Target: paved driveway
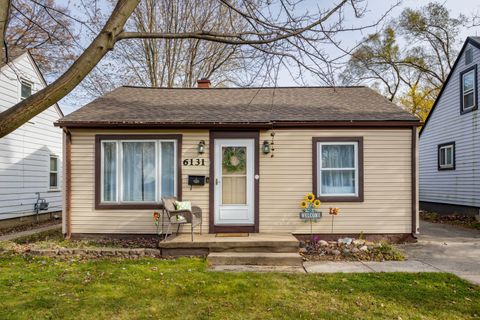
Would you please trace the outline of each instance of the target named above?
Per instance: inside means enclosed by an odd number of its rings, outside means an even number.
[[[442,271],[453,273],[460,277],[480,285],[480,232],[475,230],[471,230],[444,224],[438,224],[421,221],[420,228],[420,233],[417,243],[404,245],[402,247],[408,255],[409,260],[416,260],[424,263]]]

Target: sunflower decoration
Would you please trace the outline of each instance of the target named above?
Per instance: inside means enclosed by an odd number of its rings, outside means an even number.
[[[306,194],[304,199],[300,203],[301,209],[302,207],[302,212],[300,213],[300,217],[305,223],[310,222],[310,232],[312,237],[312,241],[314,241],[313,234],[313,223],[316,223],[321,216],[321,212],[316,210],[320,207],[321,203],[320,199],[315,199],[315,194],[310,192]]]
[[[312,193],[307,193],[304,199],[300,202],[300,206],[303,210],[305,212],[313,212],[320,207],[321,203],[322,202],[318,199],[315,199],[315,195]]]
[[[300,203],[300,205],[302,209],[307,209],[308,206],[308,202],[306,200],[302,200]]]
[[[305,200],[309,202],[310,203],[314,202],[315,200],[315,195],[312,193],[307,193],[305,197]]]

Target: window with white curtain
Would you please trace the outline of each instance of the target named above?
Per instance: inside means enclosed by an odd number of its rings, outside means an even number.
[[[319,196],[358,196],[358,142],[346,142],[318,142],[317,148],[318,182],[316,191]]]
[[[176,152],[177,144],[176,140],[103,140],[101,143],[101,198],[103,203],[153,203],[160,202],[162,197],[176,196]]]

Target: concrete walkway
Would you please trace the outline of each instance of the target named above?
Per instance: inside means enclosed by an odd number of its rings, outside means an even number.
[[[429,223],[421,220],[420,233],[417,243],[401,245],[399,247],[406,253],[408,260],[404,261],[370,262],[305,262],[304,267],[307,273],[328,273],[345,272],[349,273],[362,272],[447,272],[452,273],[470,282],[480,285],[480,232],[450,225]]]
[[[480,286],[480,232],[450,225],[436,224],[421,221],[420,232],[417,243],[400,245],[400,249],[404,251],[409,260],[404,261],[368,262],[331,262],[327,261],[311,262],[304,262],[303,267],[236,266],[212,266],[211,271],[225,271],[236,272],[240,271],[261,272],[286,272],[309,273],[354,273],[377,272],[449,272]]]
[[[355,273],[378,272],[413,272],[411,273],[420,272],[440,272],[441,270],[420,261],[412,260],[405,261],[397,261],[375,262],[329,262],[331,261],[323,262],[305,262],[304,267],[307,273]]]
[[[418,261],[431,266],[443,272],[449,272],[473,283],[480,285],[480,232],[476,230],[472,230],[460,227],[443,224],[437,224],[421,221],[420,228],[420,233],[417,243],[400,246],[406,253],[409,259]]]
[[[8,234],[6,235],[0,236],[0,241],[9,241],[17,239],[23,237],[28,236],[39,233],[52,230],[61,229],[61,223],[59,224],[51,225],[43,227],[28,230],[20,232]]]
[[[344,262],[320,261],[304,262],[303,267],[287,266],[268,266],[246,265],[227,265],[211,266],[210,271],[235,272],[277,272],[300,273],[361,273],[384,272],[410,272],[414,273],[419,272],[441,272],[443,271],[420,261],[412,260],[406,261],[367,262]]]

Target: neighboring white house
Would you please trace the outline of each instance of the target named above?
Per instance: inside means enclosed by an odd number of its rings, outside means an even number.
[[[61,177],[62,169],[62,130],[52,124],[64,115],[56,103],[13,132],[0,139],[0,220],[15,218],[31,215],[35,213],[34,207],[37,200],[37,193],[49,203],[49,209],[39,213],[61,211],[62,207]],[[0,112],[9,108],[25,98],[46,86],[44,79],[31,55],[28,51],[10,54],[10,63],[0,65]]]
[[[421,132],[419,142],[419,179],[419,192],[420,208],[443,213],[464,213],[474,215],[479,214],[480,202],[480,123],[478,105],[479,77],[478,70],[480,63],[480,37],[468,37],[464,44],[454,65],[429,115]]]

